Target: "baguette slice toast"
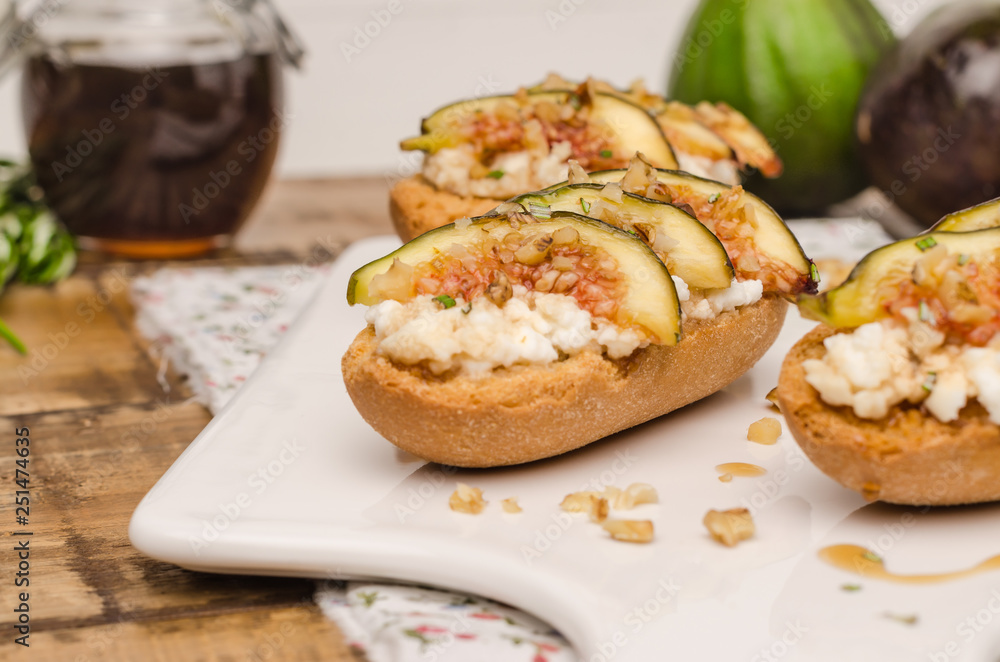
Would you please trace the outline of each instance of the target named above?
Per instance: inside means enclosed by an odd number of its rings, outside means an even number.
[[[390,191],[390,213],[395,229],[404,243],[426,232],[459,219],[482,216],[496,207],[504,201],[489,198],[467,197],[439,190],[421,176],[416,175],[396,183]]]
[[[801,339],[786,357],[779,377],[778,400],[789,429],[808,457],[826,474],[844,486],[861,493],[869,499],[908,505],[934,506],[967,504],[1000,500],[1000,427],[990,421],[987,413],[975,400],[963,409],[958,420],[952,423],[942,423],[913,404],[894,407],[886,418],[876,421],[858,418],[849,407],[834,407],[822,402],[816,390],[805,381],[804,361],[825,355],[823,340],[838,332],[822,324]]]
[[[672,347],[653,345],[640,350],[624,361],[612,361],[589,351],[553,365],[498,369],[486,378],[455,377],[440,379],[425,376],[420,370],[397,365],[377,353],[374,332],[370,326],[357,336],[342,360],[344,381],[356,408],[374,429],[400,448],[431,461],[463,467],[491,467],[517,464],[559,455],[682,407],[720,390],[745,373],[762,357],[780,333],[788,305],[785,300],[771,294],[756,303],[713,320],[685,323],[682,342]]]

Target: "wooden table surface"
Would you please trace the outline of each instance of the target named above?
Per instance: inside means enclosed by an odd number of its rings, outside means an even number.
[[[0,582],[0,659],[64,660],[70,662],[319,660],[361,660],[313,603],[311,581],[195,573],[142,556],[129,542],[126,526],[137,503],[210,420],[209,411],[194,403],[182,404],[192,394],[180,377],[168,372],[169,393],[157,381],[158,364],[148,356],[145,341],[135,329],[126,291],[129,279],[165,263],[115,261],[86,253],[74,276],[53,287],[11,286],[0,299],[0,317],[20,335],[32,352],[25,358],[0,345],[0,530],[4,535]],[[387,212],[387,184],[383,179],[287,180],[271,185],[261,206],[240,234],[235,249],[184,265],[294,263],[318,256],[328,260],[357,238],[392,232]],[[16,428],[30,428],[30,526],[17,526],[15,508]],[[30,649],[14,643],[19,592],[29,592]],[[29,588],[14,587],[19,560],[13,546],[31,530]]]

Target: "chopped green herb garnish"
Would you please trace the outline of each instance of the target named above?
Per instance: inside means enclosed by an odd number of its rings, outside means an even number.
[[[582,106],[582,102],[578,94],[574,93],[571,93],[568,99],[569,103],[573,109],[579,111]]]
[[[937,245],[936,239],[933,237],[927,237],[918,241],[916,245],[922,252],[930,249]]]
[[[448,309],[455,306],[456,302],[450,295],[445,294],[437,297],[436,296],[434,300],[440,303],[444,307],[442,308]]]
[[[906,625],[916,625],[919,619],[916,614],[904,615],[894,614],[890,612],[885,612],[883,615],[884,617]]]
[[[821,280],[820,275],[818,268],[814,263],[810,262],[810,277],[813,282],[818,284]]]
[[[858,584],[843,584],[841,587],[842,590],[846,592],[856,592],[861,590],[862,586]]]
[[[590,203],[585,200],[584,198],[580,198],[580,201],[581,207],[584,213],[589,213],[591,207]]]
[[[863,558],[869,561],[876,563],[883,563],[883,558],[871,551],[866,551],[863,556]]]
[[[931,310],[925,300],[921,300],[918,309],[918,316],[920,321],[931,325],[935,325],[936,321]]]
[[[540,219],[546,219],[551,218],[551,208],[548,206],[543,204],[529,203],[528,208],[528,212],[533,216]]]
[[[721,195],[722,194],[716,193],[708,197],[708,201],[711,205],[715,203],[720,199]]]
[[[625,229],[625,231],[632,235],[637,237],[639,236],[637,232],[632,229]]]
[[[506,174],[503,170],[494,170],[487,173],[487,177],[499,180]]]
[[[958,264],[959,266],[963,266],[969,262],[970,256],[966,254],[960,254],[958,258]]]
[[[472,304],[470,301],[466,306],[462,308],[462,313],[467,315],[471,312],[472,308]]]
[[[613,154],[612,150],[605,149],[605,150],[600,151],[600,157],[605,159],[610,158],[614,155]]]
[[[0,338],[8,342],[19,354],[24,355],[28,354],[27,348],[14,332],[0,319]]]
[[[932,391],[937,379],[937,373],[934,371],[929,371],[922,385],[922,389],[928,392]]]

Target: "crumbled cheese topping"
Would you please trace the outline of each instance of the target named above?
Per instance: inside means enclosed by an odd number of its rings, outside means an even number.
[[[422,295],[404,304],[389,299],[369,308],[365,319],[374,326],[380,353],[399,363],[410,365],[425,363],[432,373],[441,374],[453,370],[466,375],[486,374],[494,368],[518,365],[543,365],[556,361],[562,356],[572,356],[584,351],[603,352],[613,359],[626,357],[650,342],[638,330],[621,328],[606,319],[595,317],[580,307],[572,297],[559,294],[528,292],[523,286],[515,286],[513,298],[500,307],[483,297],[469,303],[458,299],[455,306],[444,309],[429,295]]]
[[[920,403],[937,419],[946,423],[956,420],[970,399],[976,398],[987,411],[992,422],[1000,425],[1000,338],[981,348],[965,345],[945,344],[944,334],[918,319],[917,309],[907,309],[904,314],[908,321],[885,320],[860,326],[852,332],[832,335],[823,342],[827,352],[823,358],[804,361],[806,381],[818,391],[823,401],[833,406],[850,406],[859,418],[880,419],[887,415],[890,408],[903,402]]]
[[[728,288],[692,291],[684,280],[676,276],[672,276],[681,306],[683,318],[706,320],[714,319],[724,312],[734,311],[738,308],[752,304],[760,300],[763,294],[763,283],[759,280],[738,281],[734,279]]]
[[[483,170],[483,166],[477,159],[472,146],[466,144],[440,150],[425,156],[422,175],[439,189],[461,196],[471,196],[504,200],[527,192],[541,189],[566,180],[569,169],[568,162],[572,155],[572,144],[564,141],[552,145],[548,151],[537,149],[533,150],[502,153],[496,156],[489,167],[497,176],[473,177],[472,173]]]

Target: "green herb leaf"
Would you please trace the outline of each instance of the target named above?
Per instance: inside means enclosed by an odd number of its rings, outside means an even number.
[[[715,203],[720,199],[721,195],[722,194],[716,193],[708,197],[708,201],[711,205]]]
[[[918,307],[918,316],[920,321],[931,325],[935,325],[936,321],[931,310],[925,300],[921,300]]]
[[[934,237],[926,237],[916,242],[916,246],[923,252],[928,250],[934,247],[938,244],[937,243]]]
[[[862,586],[858,584],[843,584],[840,589],[846,592],[856,592],[861,590]]]
[[[606,159],[610,158],[614,155],[613,154],[612,150],[607,149],[600,151],[600,153],[599,154],[601,158],[605,158]]]
[[[818,284],[821,279],[820,274],[818,268],[814,263],[810,262],[810,277],[813,283]]]
[[[48,284],[63,279],[71,273],[76,264],[76,252],[72,236],[57,221],[44,204],[42,191],[37,185],[32,169],[26,165],[0,159],[0,291],[12,277],[26,283]],[[25,344],[0,320],[0,339],[7,341],[18,353],[27,354]]]
[[[863,558],[869,561],[876,563],[883,563],[883,558],[871,551],[867,551],[863,554]]]
[[[0,319],[0,338],[6,340],[20,355],[27,355],[28,351],[25,345],[11,329]]]
[[[494,170],[487,173],[487,177],[499,180],[506,174],[503,170]]]
[[[529,203],[528,208],[529,214],[539,219],[547,219],[551,218],[551,208],[548,206],[543,204]]]
[[[581,207],[584,213],[589,213],[591,207],[590,203],[585,200],[584,198],[580,198],[580,201]]]
[[[927,392],[931,392],[933,389],[936,382],[937,377],[937,373],[934,371],[929,371],[922,385],[922,389]]]
[[[453,307],[456,305],[456,301],[450,295],[445,294],[434,298],[434,300],[441,304],[445,310]]]

